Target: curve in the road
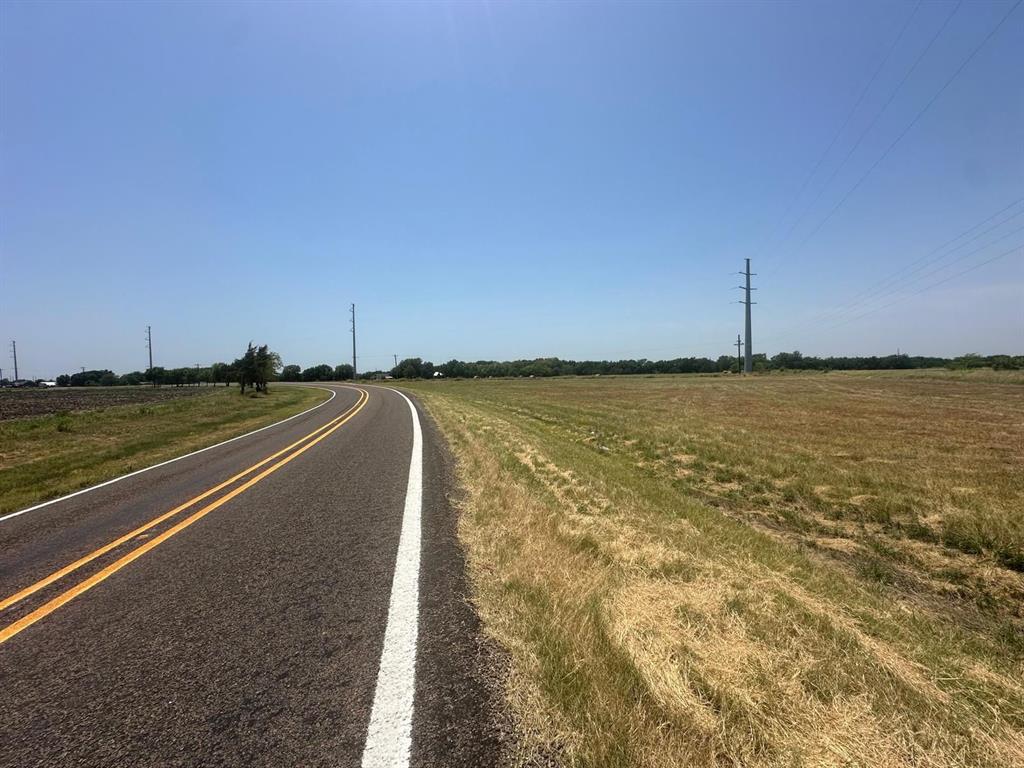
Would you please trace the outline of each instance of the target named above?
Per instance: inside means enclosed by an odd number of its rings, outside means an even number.
[[[301,417],[330,403],[337,396],[337,391],[324,387],[314,387],[330,392],[331,396],[324,401],[310,408],[274,423],[183,455],[136,470],[74,492],[19,510],[0,516],[0,523],[20,516],[111,485],[136,476],[183,460],[243,439]]]
[[[0,768],[28,765],[94,766],[163,765],[410,767],[496,765],[507,730],[488,649],[471,602],[453,502],[454,464],[439,430],[412,399],[392,389],[330,385],[337,394],[328,408],[195,457],[58,502],[0,525],[0,599],[0,625],[0,733],[4,734]]]
[[[10,606],[89,562],[157,525],[284,454],[289,454],[254,477],[194,513],[169,529],[124,555],[109,565],[28,614],[0,629],[0,645],[111,576],[205,516],[258,483],[339,429],[363,408],[369,397],[365,390],[359,390],[361,396],[355,406],[292,444],[185,503],[48,576],[0,603],[0,610]]]
[[[412,416],[413,440],[401,531],[392,582],[387,621],[373,704],[362,761],[363,768],[392,768],[408,765],[411,748],[417,650],[423,483],[423,460],[422,431],[417,409],[405,394],[397,392],[407,403]]]

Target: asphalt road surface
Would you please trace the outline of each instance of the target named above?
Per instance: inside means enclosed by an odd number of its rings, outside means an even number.
[[[200,765],[481,766],[498,765],[506,736],[476,618],[467,601],[462,555],[455,536],[455,516],[449,504],[450,460],[433,425],[410,399],[385,388],[328,385],[335,395],[328,403],[277,426],[0,522],[0,766]]]

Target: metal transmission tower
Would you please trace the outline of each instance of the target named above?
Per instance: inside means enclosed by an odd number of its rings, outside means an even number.
[[[357,378],[357,367],[356,344],[356,323],[355,304],[352,302],[350,311],[351,315],[352,350],[353,381]]]
[[[16,341],[12,340],[11,345],[12,354],[14,369],[14,381],[18,381],[19,379],[17,358],[16,345]]]
[[[751,287],[750,280],[751,276],[757,273],[750,273],[750,260],[748,257],[745,261],[746,266],[744,271],[737,274],[745,276],[745,286],[738,286],[741,290],[745,290],[745,299],[738,302],[745,305],[745,328],[744,351],[744,373],[752,373],[752,349],[751,326],[751,306],[757,302],[751,302],[751,291],[757,289]]]
[[[737,334],[736,344],[737,350],[737,371],[738,373],[742,371],[743,364],[742,357],[742,350],[741,352],[742,344],[740,334]]]

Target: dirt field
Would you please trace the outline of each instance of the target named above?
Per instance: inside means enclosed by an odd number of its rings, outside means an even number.
[[[487,629],[511,654],[507,693],[529,743],[573,766],[1014,766],[1024,764],[1024,376],[1016,373],[887,373],[426,382],[413,384],[453,445],[466,494],[462,527],[478,606]]]
[[[0,421],[69,412],[80,412],[125,405],[159,403],[181,398],[205,394],[215,391],[212,387],[141,387],[89,387],[0,389]]]

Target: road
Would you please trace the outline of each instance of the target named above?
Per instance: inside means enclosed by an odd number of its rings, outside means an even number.
[[[450,495],[450,460],[435,428],[412,401],[386,388],[331,385],[333,399],[312,411],[249,436],[28,512],[0,521],[0,766],[188,765],[481,766],[498,763],[505,730],[489,672],[488,652],[468,600]]]

